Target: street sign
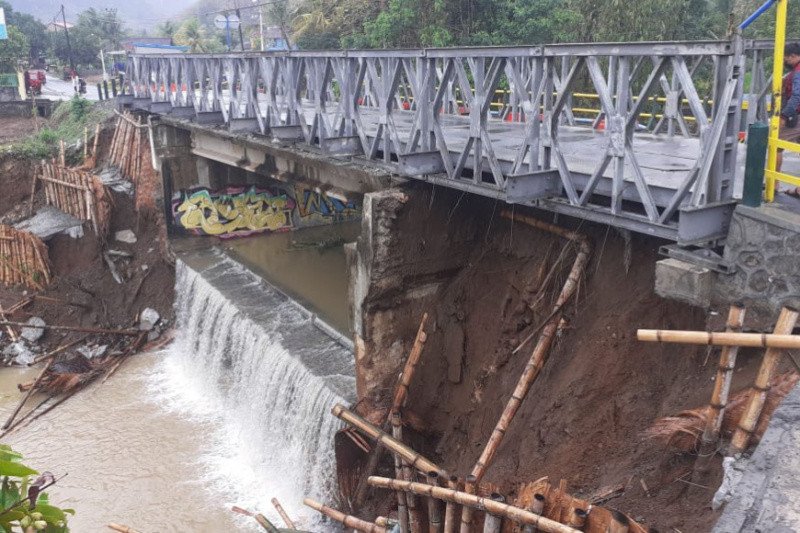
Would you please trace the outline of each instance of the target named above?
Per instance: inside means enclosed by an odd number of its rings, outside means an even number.
[[[0,40],[8,39],[8,35],[7,30],[4,8],[0,7]]]
[[[230,29],[237,29],[240,24],[240,19],[234,14],[226,15],[220,14],[215,17],[214,22],[215,27],[222,29],[226,29],[226,27]]]

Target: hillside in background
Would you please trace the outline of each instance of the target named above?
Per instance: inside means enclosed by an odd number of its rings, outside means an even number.
[[[120,17],[129,31],[145,30],[152,30],[157,24],[173,17],[184,11],[193,4],[195,0],[173,0],[166,2],[155,0],[138,0],[134,2],[119,0],[108,0],[100,7],[117,9]],[[56,14],[60,12],[62,0],[8,0],[14,9],[21,12],[31,14],[45,23],[51,22]],[[65,4],[67,22],[74,22],[81,11],[91,7],[99,8],[96,0],[72,0]]]

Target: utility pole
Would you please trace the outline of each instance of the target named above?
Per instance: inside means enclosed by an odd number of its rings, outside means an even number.
[[[263,11],[263,7],[259,7],[259,20],[260,42],[260,49],[262,52],[265,51],[264,30]]]
[[[63,3],[61,7],[62,20],[64,25],[65,34],[68,51],[68,57],[70,65],[71,71],[75,73],[75,67],[68,30],[65,15],[65,11]]]
[[[238,31],[240,39],[240,41],[241,51],[244,52],[243,31],[242,30],[242,20],[239,8],[237,7],[236,6],[235,12],[239,20]]]

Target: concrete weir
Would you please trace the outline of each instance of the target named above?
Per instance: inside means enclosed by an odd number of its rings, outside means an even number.
[[[334,468],[333,436],[340,427],[340,422],[329,414],[333,404],[353,402],[355,388],[353,356],[348,341],[286,295],[216,248],[179,253],[176,276],[176,299],[177,333],[175,345],[176,371],[201,401],[214,403],[226,413],[225,447],[236,450],[236,471],[244,469],[243,479],[255,478],[283,501],[298,502],[307,495],[328,500],[336,496],[336,484],[329,474]]]

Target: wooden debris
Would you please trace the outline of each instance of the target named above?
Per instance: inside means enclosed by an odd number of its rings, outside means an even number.
[[[324,505],[309,498],[305,498],[303,504],[343,524],[347,527],[366,533],[386,533],[386,529],[374,523],[363,520],[354,516],[348,515],[337,510]]]
[[[276,498],[272,498],[271,502],[282,519],[286,525],[289,529],[296,530],[297,528],[295,524],[288,515],[285,511],[280,503]]]
[[[69,331],[90,333],[133,336],[138,335],[142,332],[138,330],[118,329],[117,330],[111,329],[74,326],[52,325],[51,324],[39,325],[33,325],[24,323],[9,321],[0,321],[0,326],[8,325],[20,327],[25,327],[37,329],[52,330]]]
[[[3,430],[8,429],[17,415],[29,398],[34,392],[54,361],[54,359],[50,358],[45,366],[35,380],[32,386],[31,386],[10,415],[2,427]]]
[[[127,526],[114,523],[110,523],[106,525],[110,529],[122,533],[137,533],[139,532]]]
[[[142,133],[142,129],[147,127],[138,117],[134,120],[132,113],[128,112],[122,113],[116,112],[118,116],[111,144],[111,150],[109,158],[111,164],[117,166],[124,177],[134,181],[142,169],[142,159],[150,157],[150,147]]]
[[[620,496],[625,493],[626,485],[624,484],[618,484],[620,485],[605,486],[598,489],[585,498],[591,505],[598,505]]]
[[[51,280],[49,259],[46,245],[37,237],[30,232],[18,230],[8,225],[0,224],[0,276],[0,282],[8,286],[21,284],[31,289],[42,290]]]

